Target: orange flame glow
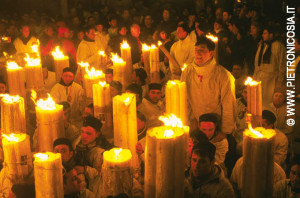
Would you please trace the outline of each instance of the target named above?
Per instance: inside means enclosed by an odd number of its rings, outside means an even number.
[[[184,64],[181,70],[184,71],[186,69],[187,65],[185,64]]]
[[[112,56],[111,60],[115,63],[124,63],[123,59],[121,58],[116,54],[113,54],[112,52]]]
[[[245,82],[245,85],[248,85],[253,86],[258,85],[258,82],[253,80],[251,77],[248,77]]]
[[[42,153],[37,153],[33,156],[39,159],[40,160],[48,160],[49,159],[49,155]]]
[[[248,127],[251,133],[257,138],[263,138],[263,134],[262,134],[259,132],[253,129],[251,123],[248,123]]]
[[[22,69],[22,67],[19,67],[16,62],[7,62],[7,69],[10,70],[15,70]]]
[[[26,53],[26,57],[23,59],[27,62],[27,66],[40,66],[41,65],[41,61],[40,58],[32,58],[29,56],[30,55]]]
[[[165,126],[178,127],[182,128],[183,127],[182,120],[181,122],[180,118],[177,117],[173,114],[168,114],[170,115],[160,116],[159,119],[160,120],[163,122]]]
[[[15,103],[20,101],[20,96],[16,95],[17,96],[12,96],[8,94],[0,94],[1,97],[3,97],[2,100],[6,103],[11,103],[9,104]]]
[[[123,40],[123,43],[121,44],[121,48],[126,49],[130,49],[130,47],[126,40]]]
[[[85,69],[86,72],[89,77],[94,79],[102,76],[104,79],[104,74],[101,70],[97,70],[93,67],[89,70],[87,66]]]
[[[217,41],[218,43],[218,37],[215,36],[209,33],[209,34],[206,35],[206,39],[207,38],[216,43]]]
[[[62,51],[60,51],[60,47],[58,45],[55,49],[55,51],[52,51],[52,56],[53,54],[54,59],[59,60],[65,59],[68,57],[64,55]]]
[[[45,110],[52,110],[56,109],[56,105],[52,98],[51,98],[50,94],[48,94],[48,98],[46,100],[40,99],[37,101],[36,105],[41,108]]]
[[[150,47],[146,44],[142,44],[142,51],[149,51],[150,49]]]
[[[103,51],[98,51],[98,54],[104,57],[106,56],[105,52]]]

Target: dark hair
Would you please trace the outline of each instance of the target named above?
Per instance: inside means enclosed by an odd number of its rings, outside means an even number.
[[[203,141],[199,142],[200,143],[194,145],[192,149],[192,155],[194,152],[194,154],[204,157],[209,157],[209,158],[212,162],[215,158],[216,148],[213,144],[208,141]]]
[[[186,23],[182,23],[178,25],[177,28],[181,27],[182,28],[184,32],[188,33],[189,32],[189,28],[187,24]]]
[[[96,30],[95,27],[88,27],[84,28],[84,33],[89,33],[89,32],[91,29]]]
[[[296,165],[300,166],[300,161],[299,157],[295,157],[295,159],[288,164],[286,172],[288,176],[289,175],[292,167]]]
[[[142,68],[137,68],[139,69],[135,69],[134,71],[136,74],[136,76],[138,76],[140,80],[142,85],[145,85],[146,83],[147,74],[145,70]]]
[[[94,104],[92,103],[89,104],[85,107],[89,108],[94,109]]]
[[[141,87],[142,86],[140,86],[137,84],[135,83],[133,83],[131,84],[125,89],[131,92],[139,95],[139,99],[141,102],[143,95],[143,91]]]
[[[219,126],[218,119],[218,115],[214,113],[205,113],[207,114],[203,114],[199,116],[199,124],[202,122],[213,122],[217,128],[218,124]]]
[[[121,83],[118,81],[111,81],[110,86],[116,88],[120,94],[122,91],[122,87],[123,87]]]
[[[197,129],[194,130],[190,132],[190,136],[192,139],[194,143],[194,144],[204,141],[209,141],[206,135],[207,134],[204,134],[201,130]]]
[[[105,74],[113,74],[113,69],[109,68],[108,67],[105,71]]]
[[[35,185],[33,184],[13,184],[12,188],[11,186],[11,191],[15,194],[16,198],[25,198],[23,197],[30,198],[35,198],[36,195],[35,190]]]
[[[276,121],[276,117],[271,111],[267,110],[263,110],[262,115],[262,119],[266,119],[266,121],[268,124],[268,125],[272,124],[273,126]]]
[[[202,44],[206,45],[209,51],[214,51],[215,47],[215,43],[211,40],[205,37],[198,37],[197,41],[195,45],[196,46],[198,46]]]
[[[86,118],[85,116],[83,123],[83,127],[85,127],[89,126],[93,128],[97,131],[99,132],[101,130],[102,124],[100,120],[92,116],[87,116]]]
[[[70,140],[66,138],[60,138],[56,139],[53,143],[53,148],[54,148],[58,145],[65,145],[69,147],[69,151],[73,151],[73,149],[72,144]]]
[[[6,87],[6,82],[1,78],[3,77],[0,77],[0,84],[4,84]]]
[[[67,109],[71,108],[70,104],[68,103],[70,102],[64,101],[57,103],[63,106],[63,111],[67,110]]]

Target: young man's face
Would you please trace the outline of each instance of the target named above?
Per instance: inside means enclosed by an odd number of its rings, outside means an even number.
[[[185,32],[182,27],[178,27],[177,30],[177,35],[178,39],[183,40],[185,37],[186,39],[187,34],[186,30]]]
[[[81,140],[84,145],[87,145],[91,143],[99,136],[99,132],[95,132],[97,131],[92,127],[88,126],[85,126],[81,127]]]
[[[214,123],[212,122],[200,122],[199,127],[200,130],[204,133],[205,133],[209,140],[210,139],[213,137],[213,136],[215,132],[215,130],[216,128]]]
[[[200,156],[196,154],[193,151],[191,159],[191,170],[194,177],[205,177],[209,175],[211,173],[213,164],[214,164],[214,161],[212,161],[207,157]]]
[[[109,84],[110,83],[113,81],[113,74],[105,74],[106,82],[107,83]]]
[[[0,84],[0,94],[5,94],[6,90],[6,85],[1,83]]]
[[[269,33],[268,30],[264,30],[262,36],[263,40],[266,42],[271,40],[272,38],[272,34]]]
[[[140,27],[139,26],[135,26],[131,28],[131,32],[132,36],[137,38],[138,36],[139,38],[140,32]]]
[[[23,26],[25,27],[22,27],[21,31],[24,37],[27,38],[29,36],[30,32],[30,30],[28,26]]]
[[[83,114],[83,116],[84,118],[88,116],[94,116],[94,112],[92,108],[86,107],[85,108]]]
[[[277,92],[273,94],[273,102],[274,106],[278,106],[278,107],[283,105],[284,103],[284,99],[285,101],[284,96],[282,93]]]
[[[170,14],[168,10],[164,10],[163,13],[163,19],[164,21],[168,21],[170,17]]]
[[[233,65],[232,71],[232,75],[236,78],[234,79],[237,79],[241,76],[242,72],[241,66],[237,65]]]
[[[63,163],[67,163],[72,157],[73,155],[73,151],[70,151],[69,146],[63,144],[55,146],[54,151],[54,153],[60,153],[61,155],[62,161]]]
[[[292,190],[299,190],[300,188],[300,166],[296,164],[297,165],[292,166],[291,169],[289,177],[290,178]]]
[[[148,92],[148,97],[149,95],[150,100],[156,103],[157,102],[161,99],[161,91],[159,90],[155,90],[153,89]]]
[[[205,44],[202,44],[195,46],[195,61],[197,65],[201,66],[203,65],[212,59],[214,54],[214,51],[209,51],[209,50]]]
[[[267,119],[262,119],[262,127],[266,129],[272,129],[273,127],[273,125],[272,124],[268,124]]]
[[[68,108],[62,112],[65,113],[63,115],[64,121],[67,121],[68,122],[70,118],[71,110],[71,108]]]
[[[95,29],[90,29],[88,33],[87,31],[85,34],[89,39],[94,40],[95,40]]]
[[[74,80],[74,74],[71,72],[65,72],[62,74],[62,78],[65,84],[68,85]]]
[[[247,101],[247,88],[244,88],[242,94],[243,99],[246,101]]]

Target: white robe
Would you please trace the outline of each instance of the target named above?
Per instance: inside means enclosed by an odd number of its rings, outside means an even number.
[[[53,87],[50,94],[53,99],[56,103],[67,101],[69,95],[71,97],[71,101],[69,102],[71,107],[70,120],[70,122],[78,127],[82,127],[79,125],[82,118],[82,114],[84,110],[85,105],[84,100],[84,92],[81,86],[77,83],[73,82],[71,86],[67,87],[62,85],[58,83]]]
[[[77,58],[77,62],[82,62],[80,61],[87,62],[88,62],[91,67],[97,67],[99,63],[100,59],[100,55],[98,55],[98,48],[96,44],[96,42],[90,42],[83,39],[80,43],[78,47],[76,56]]]
[[[95,35],[95,42],[97,46],[98,49],[104,51],[106,51],[109,39],[109,35],[102,32],[96,32]]]
[[[260,66],[258,66],[259,52],[260,54],[261,45],[259,45],[255,58],[255,67],[254,74],[253,76],[256,81],[261,81],[262,83],[262,101],[264,105],[266,105],[272,102],[272,97],[274,92],[275,86],[278,82],[278,84],[284,83],[283,82],[285,78],[286,64],[286,50],[284,46],[281,42],[277,41],[274,41],[271,47],[270,64],[265,64],[262,62]],[[267,45],[266,46],[265,44],[263,53],[264,55],[267,49]],[[262,59],[263,61],[263,56]]]
[[[170,50],[170,54],[177,62],[180,66],[180,68],[176,68],[181,70],[181,69],[184,65],[185,64],[189,65],[190,64],[193,62],[195,53],[195,45],[194,41],[191,40],[190,36],[188,36],[183,40],[179,40],[173,44]],[[178,80],[180,79],[180,75],[172,75],[172,79],[176,79]],[[170,60],[169,63],[169,67],[171,68],[175,68],[175,67]]]
[[[215,113],[221,116],[222,123],[221,130],[223,133],[230,134],[235,129],[236,104],[234,78],[223,66],[217,65],[213,58],[209,63],[200,67],[193,63],[192,65],[188,65],[186,69],[182,72],[181,80],[186,82],[187,88],[187,93],[189,108],[189,116],[190,120],[195,119],[199,120],[199,116],[206,113]]]

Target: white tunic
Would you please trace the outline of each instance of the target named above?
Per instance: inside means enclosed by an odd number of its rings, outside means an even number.
[[[235,129],[236,105],[234,77],[223,67],[217,64],[213,58],[209,63],[200,67],[194,63],[186,68],[182,73],[181,80],[186,82],[187,86],[188,101],[190,109],[189,110],[189,116],[190,120],[195,119],[199,120],[199,116],[206,113],[215,113],[221,116],[222,123],[221,130],[224,133],[229,134]]]

